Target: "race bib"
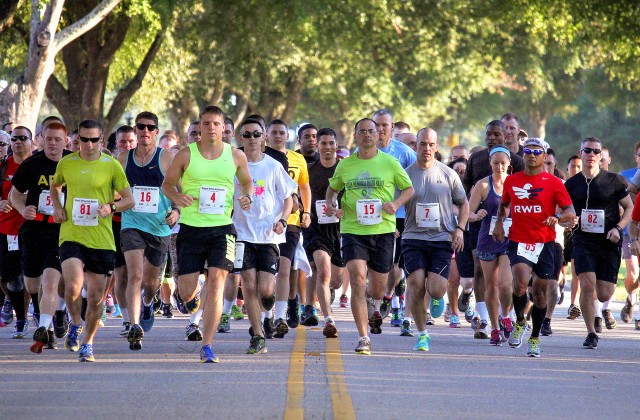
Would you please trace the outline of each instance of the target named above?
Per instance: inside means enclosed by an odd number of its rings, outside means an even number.
[[[94,199],[74,198],[72,213],[72,224],[80,226],[98,226],[99,223],[98,218],[98,200]]]
[[[18,235],[7,235],[8,252],[9,251],[15,251],[19,250],[18,237]]]
[[[381,200],[377,199],[364,199],[362,200],[357,200],[356,205],[356,214],[358,223],[364,225],[374,225],[382,223],[382,204]]]
[[[44,215],[49,215],[49,216],[53,215],[54,209],[52,201],[49,190],[44,190],[40,193],[38,203],[37,212]],[[64,193],[61,193],[62,202],[64,203]]]
[[[205,214],[224,214],[224,208],[227,192],[226,188],[202,186],[200,189],[199,203],[198,212]]]
[[[241,270],[243,266],[243,259],[244,255],[245,243],[241,242],[236,242],[235,245],[235,249],[234,268],[237,270]]]
[[[440,228],[440,214],[439,203],[416,203],[416,220],[418,227],[435,228]]]
[[[504,233],[505,237],[508,237],[509,231],[512,224],[512,219],[510,218],[506,218],[503,222]],[[492,217],[488,234],[490,236],[492,235],[494,230],[497,219],[497,216],[492,216]]]
[[[539,257],[545,243],[533,243],[529,244],[525,243],[518,243],[517,251],[517,255],[525,258],[535,264],[538,262]]]
[[[338,223],[339,219],[335,215],[330,217],[326,216],[326,210],[327,206],[326,204],[326,200],[316,200],[316,212],[318,219],[318,224],[323,224]]]
[[[135,204],[133,211],[139,213],[157,213],[158,211],[160,189],[158,187],[144,186],[136,186],[132,188]]]
[[[604,233],[604,219],[605,215],[603,209],[583,209],[581,213],[580,222],[581,229],[583,232],[596,233]]]

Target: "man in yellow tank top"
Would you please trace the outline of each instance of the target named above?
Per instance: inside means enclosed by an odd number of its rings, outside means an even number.
[[[200,112],[201,132],[201,141],[193,143],[178,152],[166,173],[162,187],[164,194],[181,210],[180,229],[177,240],[177,248],[179,265],[178,276],[178,288],[188,310],[193,313],[199,308],[200,302],[197,291],[199,274],[207,264],[207,279],[204,285],[208,303],[204,306],[203,346],[200,352],[200,360],[204,363],[217,363],[218,359],[210,347],[221,317],[224,280],[233,267],[236,232],[231,220],[231,213],[236,205],[235,211],[245,211],[249,209],[253,200],[254,190],[245,155],[222,141],[222,135],[225,127],[223,110],[215,106],[207,106]],[[242,195],[234,198],[234,176],[242,186]],[[178,189],[179,181],[182,188]]]

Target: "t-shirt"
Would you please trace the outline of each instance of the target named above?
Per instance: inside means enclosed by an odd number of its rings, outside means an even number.
[[[265,154],[263,159],[258,162],[248,162],[248,166],[254,186],[255,192],[254,200],[247,212],[237,208],[233,211],[232,219],[237,232],[237,241],[244,241],[263,244],[277,244],[286,242],[285,234],[277,235],[273,230],[273,224],[280,219],[284,204],[284,200],[296,191],[297,185],[284,170],[278,162]],[[237,178],[234,180],[236,197],[242,195],[242,188]]]
[[[455,171],[443,163],[435,161],[432,167],[425,169],[421,169],[415,164],[408,167],[406,171],[414,187],[414,194],[406,204],[405,228],[401,238],[433,241],[451,241],[451,234],[457,225],[452,204],[462,205],[467,198],[459,176]]]
[[[395,139],[391,138],[388,146],[384,148],[379,148],[377,149],[396,158],[404,169],[408,168],[411,165],[416,162],[417,157],[416,152],[404,143]],[[396,218],[406,218],[406,210],[405,206],[401,206],[396,213]],[[399,195],[400,191],[396,189],[396,199]]]
[[[396,216],[383,211],[380,207],[385,202],[393,201],[396,187],[402,190],[411,187],[411,181],[397,159],[385,153],[378,152],[372,159],[361,159],[357,152],[339,162],[333,177],[329,180],[331,188],[336,191],[345,190],[341,203],[344,213],[341,223],[341,233],[346,233],[360,235],[370,235],[396,232]]]
[[[563,208],[572,204],[570,197],[561,179],[545,172],[533,176],[527,175],[522,171],[507,177],[504,184],[502,198],[502,203],[510,206],[512,222],[509,233],[509,239],[516,242],[527,243],[544,243],[554,241],[556,236],[555,229],[542,223],[549,217],[555,214],[556,206]]]
[[[287,149],[286,155],[288,160],[288,172],[291,178],[295,181],[298,186],[308,184],[309,182],[309,176],[307,167],[307,163],[302,154]],[[302,209],[297,212],[291,214],[287,221],[288,225],[300,226],[300,216],[303,210],[308,213],[309,209]]]
[[[582,172],[577,174],[566,181],[565,185],[573,203],[576,213],[580,218],[575,234],[584,238],[606,240],[606,235],[620,220],[619,201],[628,195],[624,178],[615,173],[602,170],[587,184],[587,180]],[[589,210],[604,210],[604,220],[600,220],[600,212],[583,212],[584,209]],[[584,223],[587,230],[602,230],[602,233],[590,232],[585,232],[583,228]],[[595,226],[603,226],[598,228]]]
[[[636,223],[640,223],[640,194],[637,194],[636,197],[632,214],[632,221]]]
[[[308,166],[314,163],[320,159],[320,155],[319,152],[315,152],[313,155],[309,156],[303,154],[302,153],[300,149],[297,149],[296,152],[302,154],[304,158],[307,163]]]
[[[104,218],[97,216],[97,225],[82,225],[78,223],[92,224],[94,219],[89,219],[85,216],[92,216],[97,214],[97,207],[114,201],[114,191],[122,191],[129,186],[124,170],[118,161],[103,152],[97,160],[89,161],[82,159],[77,152],[60,159],[54,177],[54,183],[58,185],[66,184],[67,192],[65,207],[67,220],[61,224],[59,244],[69,241],[78,243],[92,249],[111,250],[116,250],[112,227],[112,216]]]
[[[8,213],[0,212],[0,234],[7,235],[18,235],[20,227],[24,221],[24,219],[20,213],[13,207]],[[7,157],[5,161],[0,165],[0,171],[3,165],[5,168],[1,186],[1,200],[8,200],[9,193],[12,186],[12,179],[17,170],[20,165],[14,161],[14,156],[12,155]]]
[[[325,199],[327,190],[329,186],[329,180],[334,174],[338,162],[334,165],[330,167],[323,166],[320,160],[310,164],[308,169],[310,181],[310,185],[312,198],[310,211],[311,215],[311,219],[314,224],[318,222],[318,215],[317,213],[318,207]],[[338,202],[340,202],[341,194],[338,197]],[[317,204],[319,200],[321,203]]]
[[[264,153],[277,161],[282,165],[286,172],[287,170],[288,172],[288,162],[286,154],[270,147],[269,146],[265,146]],[[239,146],[238,150],[240,150],[244,152],[244,148]]]

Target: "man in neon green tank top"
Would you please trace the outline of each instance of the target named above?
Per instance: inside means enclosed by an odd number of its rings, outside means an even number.
[[[162,187],[164,194],[181,210],[180,229],[177,240],[178,262],[178,290],[189,311],[195,313],[200,304],[197,294],[198,276],[207,263],[207,281],[204,285],[208,303],[204,306],[203,346],[200,352],[201,363],[217,363],[218,359],[210,347],[220,320],[222,309],[222,296],[225,278],[233,268],[236,232],[231,220],[231,213],[236,205],[235,211],[245,211],[250,208],[254,191],[245,155],[222,141],[222,135],[225,127],[223,110],[215,106],[207,106],[200,112],[201,130],[201,139],[178,152],[166,173]],[[234,198],[234,176],[242,186],[242,196]],[[181,191],[177,188],[181,180]]]

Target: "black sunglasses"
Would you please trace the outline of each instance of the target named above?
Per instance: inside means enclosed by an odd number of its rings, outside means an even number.
[[[100,142],[101,137],[96,137],[92,138],[79,136],[79,140],[84,143],[90,142],[95,143],[97,143],[99,140]]]
[[[136,128],[139,130],[144,130],[146,127],[149,131],[153,131],[157,129],[157,125],[151,124],[136,123]]]
[[[261,132],[258,130],[257,130],[252,133],[247,131],[243,133],[242,132],[242,137],[246,139],[248,139],[252,137],[253,135],[253,138],[259,138],[263,136],[262,132]]]
[[[593,154],[597,155],[601,153],[601,149],[585,147],[585,148],[582,149],[582,153],[583,152],[586,154],[595,153]]]
[[[4,147],[9,145],[9,143],[5,142],[0,142],[0,147]]]
[[[16,141],[20,141],[22,142],[29,141],[31,140],[29,136],[21,135],[23,136],[15,136],[11,137],[11,141],[15,142]]]

